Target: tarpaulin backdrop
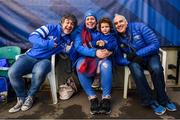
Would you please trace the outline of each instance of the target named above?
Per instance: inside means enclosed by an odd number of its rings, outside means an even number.
[[[0,0],[0,46],[9,45],[19,45],[22,49],[26,49],[30,47],[30,43],[27,42],[28,36],[34,30],[42,25],[49,23],[58,23],[62,15],[66,13],[72,13],[76,15],[80,23],[82,20],[84,14],[87,10],[92,9],[96,12],[99,18],[103,16],[113,18],[115,13],[118,13],[124,15],[128,21],[138,21],[143,22],[154,30],[158,36],[161,42],[161,46],[168,46],[175,47],[180,46],[180,0]]]

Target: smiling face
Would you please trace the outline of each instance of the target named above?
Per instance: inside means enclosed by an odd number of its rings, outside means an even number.
[[[128,24],[124,16],[118,15],[117,14],[114,18],[114,25],[117,31],[118,32],[122,34],[123,34],[127,31],[126,30]]]
[[[85,23],[86,27],[90,29],[91,29],[95,28],[97,21],[96,23],[96,18],[93,16],[88,16],[87,18],[86,16]]]
[[[100,28],[100,30],[103,34],[108,35],[106,34],[110,33],[110,25],[107,23],[101,23]]]
[[[62,23],[62,29],[65,34],[70,34],[73,30],[75,25],[74,25],[73,21],[69,19],[65,19]]]

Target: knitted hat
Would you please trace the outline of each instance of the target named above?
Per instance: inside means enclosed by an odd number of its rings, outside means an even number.
[[[97,18],[95,12],[93,10],[89,10],[85,13],[84,18],[85,20],[86,18],[86,17],[90,16],[94,16],[97,21]]]

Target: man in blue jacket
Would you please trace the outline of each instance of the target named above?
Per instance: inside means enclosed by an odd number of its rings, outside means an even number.
[[[116,30],[118,43],[118,50],[116,51],[116,55],[115,57],[118,64],[123,65],[128,65],[129,68],[131,72],[133,78],[136,84],[139,95],[140,96],[142,105],[146,106],[150,106],[157,115],[161,115],[165,113],[166,109],[170,111],[176,111],[176,105],[170,101],[165,91],[165,84],[164,79],[163,68],[160,61],[160,56],[158,55],[159,51],[160,45],[159,41],[156,36],[153,32],[149,27],[142,23],[128,23],[125,18],[126,17],[116,14],[114,18],[114,25]],[[144,74],[144,69],[146,69],[150,72],[154,86],[157,97],[155,98],[152,97],[151,90],[147,82],[146,78]],[[127,54],[125,58],[124,59],[123,54]]]
[[[16,93],[17,99],[17,104],[8,111],[11,113],[16,112],[20,110],[25,111],[31,108],[33,104],[33,99],[35,95],[39,89],[45,79],[46,75],[50,72],[51,68],[51,63],[49,59],[50,59],[53,54],[60,53],[72,53],[71,42],[72,44],[71,34],[77,24],[77,20],[75,16],[70,14],[68,14],[63,16],[61,20],[61,24],[57,24],[57,25],[52,24],[44,25],[37,29],[33,32],[30,35],[28,40],[32,43],[32,48],[25,53],[24,55],[20,56],[18,60],[13,64],[8,72],[8,75],[12,86]],[[24,81],[22,80],[22,76],[28,74],[32,72],[32,76],[31,85],[28,91],[27,93],[24,85]],[[72,56],[74,55],[69,55]]]

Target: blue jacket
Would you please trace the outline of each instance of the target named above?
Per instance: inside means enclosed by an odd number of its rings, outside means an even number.
[[[133,52],[134,52],[138,55],[137,56],[143,57],[146,61],[148,58],[148,56],[155,54],[158,54],[160,46],[160,45],[159,41],[154,33],[149,27],[142,23],[129,23],[126,31],[126,35],[124,36],[122,36],[117,33],[118,47],[117,51],[116,52],[116,60],[118,64],[122,65],[126,65],[130,63],[126,58],[124,58],[122,53],[126,53],[127,54]]]
[[[82,26],[80,26],[78,35],[76,36],[75,43],[75,48],[80,55],[81,56],[92,57],[96,57],[96,52],[97,48],[90,48],[86,46],[83,46],[83,45],[82,41],[83,43],[81,36]],[[92,41],[96,39],[99,34],[99,32],[95,29],[92,30],[88,29],[91,34],[92,40]],[[92,44],[91,42],[90,44]]]
[[[26,54],[32,57],[40,59],[49,58],[51,57],[51,55],[62,52],[67,53],[71,53],[67,51],[66,50],[66,46],[70,44],[72,40],[70,35],[67,35],[63,33],[62,29],[60,24],[55,25],[53,24],[49,24],[42,26],[31,33],[28,40],[32,43],[32,48],[26,52]],[[57,47],[55,49],[54,45],[55,39],[59,47]],[[72,51],[73,47],[72,49],[69,51]]]
[[[107,35],[103,35],[105,34],[100,33],[95,40],[92,41],[92,46],[97,48],[96,43],[98,40],[102,40],[105,42],[105,46],[104,46],[100,49],[106,49],[113,52],[117,46],[117,41],[115,36],[114,33],[110,33]]]

